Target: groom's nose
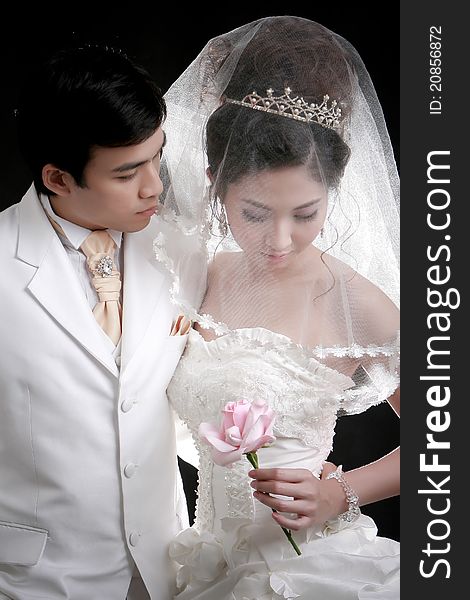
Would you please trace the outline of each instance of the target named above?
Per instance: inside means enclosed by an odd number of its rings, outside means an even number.
[[[140,189],[139,194],[141,198],[158,197],[163,191],[163,185],[160,176],[159,171],[155,169],[154,165],[150,163],[143,171],[143,175]]]

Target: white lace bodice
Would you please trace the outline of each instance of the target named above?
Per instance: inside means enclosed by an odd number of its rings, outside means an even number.
[[[267,401],[276,414],[274,433],[277,439],[272,447],[260,450],[259,458],[263,466],[285,465],[306,467],[316,474],[320,473],[322,464],[331,451],[337,412],[340,408],[344,390],[355,385],[351,379],[325,366],[284,336],[260,328],[237,330],[207,343],[195,329],[190,332],[187,346],[168,390],[169,397],[177,413],[190,429],[200,455],[200,476],[197,521],[198,528],[212,530],[217,499],[213,489],[213,473],[221,468],[213,465],[208,447],[200,442],[197,431],[201,422],[220,422],[222,408],[227,402],[242,399],[251,400],[257,398]],[[220,509],[226,513],[217,517],[253,517],[253,503],[249,479],[246,474],[250,467],[248,462],[242,462],[224,470],[226,512],[221,501]]]

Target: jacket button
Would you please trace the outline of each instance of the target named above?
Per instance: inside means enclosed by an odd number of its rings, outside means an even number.
[[[128,463],[124,468],[124,474],[126,478],[130,478],[134,475],[137,465],[136,465],[133,463]]]
[[[139,540],[139,533],[135,531],[132,531],[129,537],[129,541],[130,545],[134,547],[138,544]]]
[[[134,404],[135,400],[135,399],[131,397],[126,397],[121,404],[121,411],[125,413],[131,410]]]

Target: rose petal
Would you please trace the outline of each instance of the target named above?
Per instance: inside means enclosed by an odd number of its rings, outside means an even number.
[[[214,448],[212,450],[212,458],[214,462],[220,466],[227,466],[232,464],[240,460],[244,452],[243,448],[239,448],[230,452],[221,452]]]
[[[274,416],[274,413],[264,401],[259,401],[259,400],[252,403],[245,424],[245,430],[241,432],[245,437],[245,431],[250,430],[261,416],[266,414]]]
[[[252,406],[247,416],[244,429],[241,433],[245,436],[252,428],[257,420],[259,415],[256,409]]]
[[[247,446],[251,446],[256,443],[256,440],[263,436],[265,431],[264,424],[261,416],[253,424],[250,429],[245,429],[244,434],[243,441]]]
[[[212,448],[217,450],[217,451],[225,453],[229,453],[235,450],[239,450],[239,445],[233,445],[224,441],[214,437],[215,438],[208,438],[208,442],[212,447]]]
[[[252,405],[255,409],[260,411],[264,414],[267,410],[271,410],[268,403],[265,400],[257,398],[252,402]]]
[[[233,419],[234,423],[240,430],[242,432],[245,426],[247,416],[251,409],[251,405],[248,401],[243,399],[238,402],[233,414]]]
[[[200,436],[205,442],[207,437],[219,437],[221,440],[222,438],[218,428],[216,428],[212,423],[203,422],[199,425],[198,432]]]
[[[223,409],[223,421],[221,426],[218,430],[212,423],[200,423],[199,432],[202,440],[212,447],[212,456],[215,463],[223,466],[227,466],[239,460],[244,453],[257,450],[264,445],[272,443],[275,439],[273,432],[274,412],[264,400],[256,399],[251,403],[244,398],[236,402],[228,402]]]
[[[225,441],[230,444],[234,446],[239,447],[241,443],[242,439],[240,431],[238,427],[236,426],[232,426],[225,431]]]
[[[256,449],[262,446],[266,442],[261,442],[261,439],[267,435],[268,437],[273,438],[271,431],[272,429],[272,420],[266,415],[261,415],[253,426],[251,430],[247,434],[244,440],[245,445],[251,449]]]
[[[274,422],[274,413],[272,414],[267,414],[266,412],[266,414],[262,416],[263,421],[266,433],[269,433],[269,435],[272,435],[273,426]]]
[[[265,436],[257,437],[255,441],[245,445],[245,453],[250,452],[255,452],[262,447],[270,444],[276,439],[271,436],[269,436],[263,435]]]
[[[234,446],[226,442],[222,439],[222,435],[219,431],[215,429],[213,425],[209,423],[201,423],[199,427],[199,433],[201,440],[207,444],[216,448],[222,452],[229,452],[233,450]]]
[[[223,422],[222,420],[221,430],[224,431],[230,427],[234,425],[234,421],[233,414],[235,408],[235,404],[236,403],[232,402],[227,403],[222,412],[223,416]]]

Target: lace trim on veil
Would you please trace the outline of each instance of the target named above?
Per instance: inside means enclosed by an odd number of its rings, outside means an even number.
[[[170,300],[188,319],[199,324],[203,329],[212,329],[218,336],[227,334],[231,331],[225,324],[216,322],[209,314],[200,314],[196,308],[188,302],[180,295],[181,283],[177,268],[173,259],[168,252],[170,236],[161,230],[153,242],[153,246],[156,259],[166,268],[171,277],[172,283],[170,289]],[[206,233],[198,227],[187,227],[186,225],[189,221],[171,211],[167,210],[158,216],[160,222],[164,225],[163,229],[171,228],[172,234],[179,236],[194,236],[199,244],[200,253],[208,254],[205,250]]]
[[[230,329],[225,323],[215,321],[211,315],[199,312],[196,308],[185,300],[180,294],[181,284],[176,265],[167,250],[170,239],[169,235],[161,231],[154,240],[153,246],[156,259],[166,268],[171,277],[172,283],[170,290],[170,301],[189,319],[197,323],[204,329],[210,329],[218,336],[226,335],[236,330]],[[353,358],[359,358],[363,356],[376,357],[381,356],[388,357],[399,356],[400,340],[398,331],[396,339],[384,345],[369,344],[365,346],[354,342],[347,346],[335,345],[327,347],[319,345],[308,349],[283,336],[292,346],[303,350],[308,356],[322,359],[332,356],[340,358],[346,357]],[[196,236],[200,244],[200,251],[207,255],[205,247],[208,236],[207,232],[194,226],[188,227],[189,221],[171,211],[167,210],[158,217],[175,235]]]

